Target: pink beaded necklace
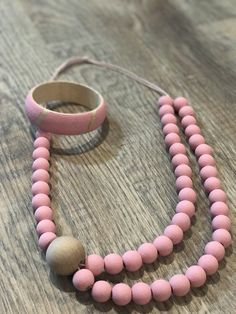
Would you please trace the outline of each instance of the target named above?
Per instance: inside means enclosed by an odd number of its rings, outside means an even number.
[[[212,148],[206,142],[197,123],[194,110],[182,96],[173,100],[166,92],[159,87],[118,66],[85,58],[71,58],[61,65],[54,73],[52,80],[71,65],[86,63],[104,67],[124,74],[162,95],[158,101],[158,105],[165,143],[171,157],[171,161],[176,180],[176,188],[178,192],[178,201],[174,215],[170,223],[165,229],[163,235],[159,235],[152,243],[141,244],[137,249],[125,252],[122,256],[114,253],[102,257],[96,254],[85,255],[85,251],[79,240],[69,236],[56,237],[56,228],[51,207],[49,182],[49,165],[51,133],[46,131],[50,130],[50,123],[46,123],[46,118],[51,118],[54,129],[61,134],[63,130],[57,122],[58,116],[54,115],[47,109],[36,113],[37,109],[32,99],[35,97],[42,100],[45,95],[52,98],[51,94],[55,93],[64,100],[69,95],[74,94],[74,86],[64,82],[55,83],[37,91],[30,92],[26,100],[26,112],[31,121],[37,125],[38,129],[34,143],[32,186],[32,205],[35,210],[34,216],[37,222],[36,230],[39,236],[39,247],[46,252],[46,259],[52,271],[61,275],[68,275],[73,274],[73,286],[80,291],[91,289],[91,295],[96,302],[105,302],[112,299],[115,304],[124,306],[131,302],[141,305],[147,304],[152,298],[156,301],[160,302],[168,300],[172,294],[178,296],[184,296],[189,292],[191,287],[201,287],[205,282],[207,277],[212,275],[218,270],[218,262],[224,258],[225,250],[232,242],[230,231],[231,222],[228,216],[229,212],[226,195],[219,180]],[[184,274],[175,274],[169,280],[159,279],[150,284],[142,282],[135,283],[132,287],[124,283],[112,284],[104,280],[95,280],[101,273],[106,272],[111,275],[119,274],[123,269],[132,272],[138,271],[145,264],[151,264],[160,256],[168,256],[173,251],[173,246],[179,244],[183,238],[183,234],[191,227],[191,219],[195,213],[196,194],[193,188],[191,170],[185,147],[181,142],[176,116],[178,116],[189,144],[196,157],[199,166],[201,178],[210,203],[210,212],[212,216],[212,226],[213,232],[211,241],[206,244],[203,254],[195,264],[189,267]],[[85,94],[89,91],[89,96],[82,99],[100,99],[99,111],[95,112],[89,116],[89,124],[87,131],[98,127],[104,119],[105,112],[104,101],[97,92],[85,86],[78,85],[80,93]],[[83,122],[88,116],[77,114],[73,129],[73,132],[85,133],[82,129],[76,130],[78,120]],[[64,115],[60,117],[71,120],[65,134],[73,134],[70,125],[74,120],[73,115]],[[67,84],[65,91],[60,88]],[[95,124],[99,117],[99,123]],[[52,92],[50,88],[55,88]]]

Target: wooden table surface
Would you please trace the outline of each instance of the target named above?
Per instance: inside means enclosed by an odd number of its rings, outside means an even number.
[[[201,289],[194,289],[185,297],[181,299],[174,297],[164,304],[151,303],[143,307],[131,304],[125,308],[116,307],[112,302],[102,305],[93,302],[89,293],[75,293],[70,278],[60,278],[50,273],[44,257],[38,248],[30,192],[31,176],[32,132],[23,110],[24,97],[30,87],[49,78],[56,66],[72,55],[84,55],[118,64],[159,84],[175,96],[182,95],[188,98],[196,111],[198,120],[208,143],[213,146],[220,177],[227,192],[232,221],[232,233],[235,238],[236,195],[235,190],[236,168],[236,105],[235,101],[236,59],[236,10],[235,1],[153,0],[110,1],[82,0],[58,1],[2,0],[0,6],[0,154],[1,161],[0,176],[0,257],[0,313],[194,313],[236,313],[236,262],[234,245],[226,250],[226,258],[221,262],[219,271],[207,280],[207,284]],[[165,150],[160,122],[154,109],[156,94],[120,75],[89,66],[71,68],[63,78],[90,84],[103,94],[108,104],[108,116],[102,128],[89,135],[54,139],[52,155],[52,201],[59,234],[72,234],[81,239],[87,249],[88,254],[93,252],[104,254],[134,249],[143,241],[151,241],[164,230],[174,212],[177,199],[169,157]],[[149,282],[158,277],[170,278],[174,273],[182,272],[202,254],[205,243],[211,238],[209,204],[200,183],[196,161],[189,150],[194,173],[194,185],[198,193],[196,215],[191,230],[185,235],[183,244],[177,246],[169,257],[160,259],[153,265],[143,267],[140,272],[107,278],[113,282],[123,281],[130,283],[141,280]],[[57,110],[76,110],[76,106],[64,107]]]

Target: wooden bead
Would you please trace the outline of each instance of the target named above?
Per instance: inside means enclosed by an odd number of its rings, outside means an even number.
[[[46,259],[52,271],[60,275],[69,275],[73,273],[78,269],[79,265],[85,258],[85,252],[81,242],[77,239],[70,236],[61,236],[52,241],[47,250],[46,255]]]

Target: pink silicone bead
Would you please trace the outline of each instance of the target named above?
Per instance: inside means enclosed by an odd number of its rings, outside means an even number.
[[[172,157],[178,154],[186,154],[186,150],[184,145],[181,143],[175,143],[171,145],[169,149],[169,152]]]
[[[47,148],[43,147],[40,147],[36,148],[33,152],[32,156],[34,160],[38,158],[42,158],[49,159],[50,155],[49,150]]]
[[[38,222],[45,219],[53,220],[53,212],[51,208],[47,206],[41,206],[37,208],[34,214],[34,216],[37,222]]]
[[[192,172],[191,168],[187,165],[184,164],[180,165],[176,167],[174,172],[176,177],[182,176],[185,175],[190,177],[192,176]]]
[[[33,171],[40,169],[44,169],[44,170],[48,171],[50,166],[48,160],[44,158],[39,158],[35,160],[34,161],[32,167]]]
[[[193,184],[191,178],[188,176],[181,176],[177,178],[176,181],[176,187],[178,191],[184,188],[192,188],[193,186]]]
[[[50,189],[48,183],[47,183],[43,181],[39,181],[35,182],[32,186],[32,194],[35,195],[40,193],[45,194],[49,195],[48,194],[50,193]]]
[[[200,172],[200,175],[203,181],[204,181],[209,178],[212,177],[216,177],[218,174],[216,167],[212,166],[206,166],[202,168]]]
[[[104,261],[105,265],[105,269],[107,272],[108,273],[114,275],[120,273],[123,269],[123,261],[121,256],[117,254],[113,253],[110,254],[106,256],[105,255]]]
[[[180,139],[179,135],[175,133],[170,133],[166,135],[165,138],[165,143],[167,146],[168,147],[169,147],[175,143],[180,143],[181,140]]]
[[[171,286],[169,282],[163,279],[161,279],[154,281],[151,285],[151,289],[154,300],[159,301],[157,302],[162,302],[167,301],[170,297],[172,293]]]
[[[198,163],[201,168],[205,167],[206,166],[215,166],[215,159],[211,156],[213,155],[208,154],[204,154],[200,156],[198,160]]]
[[[34,171],[32,177],[32,179],[33,183],[39,181],[43,181],[48,183],[50,178],[49,174],[46,170],[42,169],[37,169],[39,170]]]
[[[114,303],[120,306],[122,306],[126,305],[131,302],[132,296],[131,288],[126,284],[122,283],[118,283],[120,284],[115,284],[112,289],[112,299]]]
[[[169,113],[174,114],[174,110],[172,105],[164,105],[160,107],[159,112],[160,117],[162,117],[164,115]]]
[[[144,305],[148,303],[151,300],[152,296],[150,287],[148,284],[140,282],[134,284],[131,289],[132,291],[132,298],[135,303],[139,305]]]
[[[225,252],[224,246],[220,243],[217,241],[211,241],[206,244],[204,252],[206,253],[204,254],[209,254],[214,256],[218,261],[220,261],[224,258]]]
[[[173,294],[177,296],[183,296],[187,295],[187,294],[190,290],[190,284],[189,280],[185,275],[181,274],[177,274],[172,277],[171,277],[169,281],[172,288]]]
[[[166,227],[164,231],[164,235],[165,235],[170,238],[174,245],[178,244],[182,241],[183,237],[183,232],[181,228],[177,225],[170,225]]]
[[[226,202],[227,198],[226,193],[221,189],[216,189],[212,191],[211,191],[209,195],[209,199],[211,203],[218,202],[218,201],[222,202]]]
[[[173,223],[171,224],[178,225],[184,232],[186,231],[190,228],[191,224],[191,221],[188,215],[184,213],[178,213],[174,215],[171,221]]]
[[[52,232],[46,232],[42,234],[41,235],[39,238],[38,242],[39,246],[42,250],[46,250],[51,242],[55,239],[56,239],[56,234]]]
[[[185,274],[188,279],[189,279],[190,283],[191,286],[195,288],[199,287],[205,284],[206,280],[206,274],[204,270],[201,266],[197,265],[191,265],[187,270]]]
[[[214,190],[217,189],[221,188],[221,183],[219,179],[215,177],[210,177],[206,179],[204,183],[204,187],[206,191],[207,192],[209,193]]]
[[[173,250],[173,243],[170,238],[164,235],[160,235],[162,236],[158,236],[153,242],[153,243],[157,250],[160,256],[168,256]]]
[[[205,154],[209,154],[211,155],[213,154],[213,150],[209,145],[205,144],[200,144],[200,145],[196,147],[195,152],[196,157],[198,158],[203,155]]]
[[[36,230],[39,236],[40,235],[44,233],[49,232],[55,233],[56,231],[56,227],[54,223],[50,220],[48,219],[44,219],[46,220],[41,220],[37,225]]]
[[[90,270],[93,274],[94,276],[98,276],[99,275],[103,272],[104,272],[104,259],[99,255],[95,254],[91,254],[86,257],[85,263],[85,267]]]
[[[47,148],[48,149],[50,148],[50,144],[49,140],[45,137],[38,137],[34,142],[34,148],[43,147]]]
[[[175,109],[177,112],[182,108],[186,106],[188,106],[188,102],[186,98],[182,97],[178,97],[174,100],[174,104],[173,104]]]
[[[93,273],[90,270],[86,269],[81,269],[77,271],[76,271],[73,277],[72,281],[75,288],[80,291],[85,291],[92,287],[95,281]]]
[[[179,154],[175,155],[172,159],[172,161],[171,161],[174,168],[175,168],[180,165],[184,164],[188,165],[189,164],[189,160],[187,156],[184,154]]]
[[[202,267],[206,273],[208,275],[212,275],[217,272],[218,268],[219,265],[217,260],[214,256],[209,254],[204,254],[206,255],[201,256],[198,261],[198,265]]]
[[[161,122],[163,126],[164,126],[170,123],[176,124],[177,122],[177,120],[174,114],[166,114],[161,118]]]
[[[161,96],[158,100],[158,105],[161,106],[168,104],[169,105],[173,105],[173,99],[169,96]]]
[[[179,213],[183,213],[187,214],[190,218],[195,214],[195,207],[193,203],[187,200],[182,200],[184,201],[180,201],[177,205],[176,208],[176,212]]]
[[[32,205],[34,209],[36,209],[41,206],[48,206],[50,207],[51,202],[49,197],[48,196],[48,195],[40,193],[40,194],[35,195],[32,199]]]
[[[151,243],[145,243],[141,245],[140,245],[138,249],[138,253],[141,255],[142,261],[142,262],[146,264],[150,264],[154,262],[157,258],[158,257],[158,253],[156,247]]]
[[[199,144],[204,144],[205,142],[205,141],[204,137],[200,134],[195,134],[191,136],[188,141],[189,141],[189,144],[192,149],[195,150],[197,146],[201,145]]]
[[[195,113],[192,107],[190,106],[186,106],[182,107],[179,111],[179,113],[178,113],[181,118],[183,118],[185,116],[190,115],[195,116]]]
[[[210,210],[211,214],[213,217],[219,215],[226,215],[226,217],[229,213],[229,209],[226,203],[225,202],[217,201],[219,202],[215,202],[211,205]]]
[[[196,201],[196,195],[195,191],[191,188],[184,188],[181,190],[180,191],[178,195],[178,198],[180,201],[185,200],[187,200],[193,203],[197,202]]]
[[[51,140],[52,134],[47,132],[41,131],[43,130],[38,129],[36,132],[36,138],[40,137],[44,137],[48,139],[49,140]]]
[[[212,223],[213,230],[220,229],[230,230],[231,228],[231,221],[228,216],[222,215],[218,215],[213,218]]]
[[[181,121],[181,126],[182,124],[183,128],[186,128],[190,125],[196,124],[196,120],[193,116],[189,115],[184,117],[183,117]]]
[[[125,266],[128,271],[134,272],[138,270],[142,267],[142,258],[138,251],[132,250],[130,250],[123,254],[122,258]]]
[[[232,244],[232,239],[231,235],[228,230],[222,229],[218,229],[214,231],[212,235],[212,240],[215,241],[219,242],[226,248]]]
[[[92,293],[91,293],[94,300],[101,303],[107,302],[110,299],[112,290],[111,285],[106,281],[101,280],[96,282],[95,282],[92,288]]]
[[[201,130],[200,129],[197,125],[193,124],[188,126],[187,126],[185,130],[185,134],[189,139],[192,135],[197,134],[201,134]]]
[[[172,123],[168,123],[170,124],[166,124],[163,128],[163,132],[164,136],[165,136],[170,133],[174,133],[179,134],[179,129],[177,125]]]

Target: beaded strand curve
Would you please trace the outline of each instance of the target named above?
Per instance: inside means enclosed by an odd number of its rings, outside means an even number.
[[[94,254],[85,257],[84,249],[78,240],[70,237],[56,237],[56,225],[53,220],[53,211],[51,207],[49,181],[49,166],[51,134],[38,130],[34,144],[33,160],[32,191],[33,196],[32,205],[35,210],[34,214],[37,224],[36,230],[39,236],[38,244],[41,249],[46,251],[46,259],[52,270],[63,275],[73,274],[73,284],[77,290],[84,291],[91,289],[92,296],[96,302],[106,302],[111,298],[116,305],[127,305],[131,300],[137,304],[142,305],[147,304],[152,298],[157,301],[167,301],[172,294],[182,297],[188,293],[191,287],[200,287],[205,283],[207,276],[212,275],[218,270],[218,262],[224,258],[225,250],[232,242],[230,231],[231,222],[228,216],[229,212],[226,195],[219,180],[212,149],[206,142],[197,123],[194,110],[182,96],[173,100],[168,96],[161,96],[158,101],[159,113],[166,145],[169,151],[176,180],[176,186],[179,201],[176,207],[176,212],[171,221],[170,225],[165,228],[164,234],[159,236],[151,243],[144,243],[136,250],[131,250],[121,255],[112,253],[104,257]],[[132,287],[124,283],[119,283],[112,286],[109,282],[102,280],[95,281],[95,277],[105,271],[112,275],[120,273],[124,269],[133,272],[139,270],[143,264],[152,264],[159,256],[166,256],[171,254],[174,245],[179,244],[183,238],[183,233],[191,227],[191,219],[195,212],[196,193],[193,189],[192,178],[192,171],[190,167],[185,147],[181,142],[175,112],[180,118],[181,124],[190,146],[196,156],[200,171],[200,176],[211,204],[210,212],[212,216],[212,226],[213,232],[211,241],[206,244],[203,254],[199,259],[196,265],[190,266],[184,274],[176,274],[168,280],[158,279],[150,285],[142,282],[135,283]],[[84,261],[84,267],[79,267]]]

